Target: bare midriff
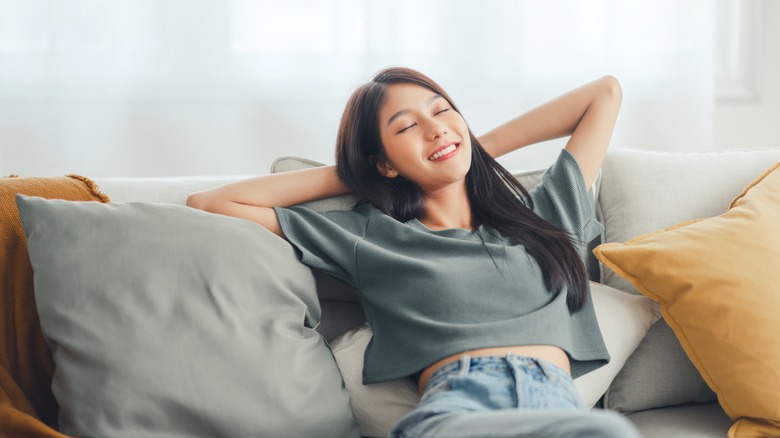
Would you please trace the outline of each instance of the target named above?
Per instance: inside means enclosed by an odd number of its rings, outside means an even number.
[[[436,362],[429,366],[421,373],[418,385],[420,393],[422,393],[428,380],[434,372],[443,366],[451,362],[459,360],[463,354],[473,357],[488,356],[505,356],[510,353],[516,355],[545,360],[558,366],[571,375],[570,364],[567,353],[559,347],[551,345],[524,345],[521,346],[491,347],[465,351],[446,357]]]

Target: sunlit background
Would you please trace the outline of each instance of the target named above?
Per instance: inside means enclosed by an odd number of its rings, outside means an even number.
[[[119,177],[266,174],[274,158],[292,154],[331,164],[338,121],[349,93],[383,67],[403,64],[432,76],[450,93],[477,135],[549,98],[608,73],[620,78],[625,98],[611,146],[662,151],[777,148],[780,115],[780,2],[759,0],[571,0],[567,1],[453,0],[290,0],[0,0],[0,175],[47,176],[77,173],[92,177]],[[538,168],[550,163],[564,143],[560,139],[532,147],[499,160],[512,171]]]

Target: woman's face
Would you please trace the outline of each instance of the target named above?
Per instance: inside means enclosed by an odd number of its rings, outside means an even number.
[[[426,88],[412,84],[392,84],[387,87],[386,99],[379,112],[379,123],[380,135],[387,158],[385,162],[376,164],[378,169],[383,175],[391,178],[400,175],[417,184],[427,195],[456,183],[464,185],[466,176],[471,164],[471,144],[467,126],[461,115],[455,111],[444,97]]]

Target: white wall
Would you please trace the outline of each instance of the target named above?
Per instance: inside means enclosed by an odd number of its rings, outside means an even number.
[[[765,1],[760,3],[757,44],[755,48],[756,52],[754,56],[755,72],[746,71],[742,83],[749,97],[733,99],[719,99],[715,111],[716,149],[746,149],[780,147],[780,1]],[[748,56],[748,63],[752,58]]]
[[[314,98],[290,97],[289,88],[299,81],[317,80],[317,69],[302,69],[275,92],[258,99],[250,90],[258,84],[246,80],[253,75],[263,75],[262,71],[247,71],[233,65],[220,70],[212,67],[221,60],[208,57],[215,33],[199,35],[193,30],[190,34],[162,35],[170,45],[161,55],[183,58],[174,77],[182,78],[171,90],[160,89],[161,82],[147,84],[103,79],[121,73],[128,59],[113,59],[115,69],[103,74],[101,65],[59,63],[55,74],[47,64],[19,60],[6,52],[0,65],[0,92],[0,175],[32,176],[77,173],[92,177],[125,176],[239,175],[266,173],[273,159],[282,155],[297,155],[332,164],[336,130],[343,106],[353,87],[370,78],[371,74],[388,63],[398,64],[399,57],[373,59],[356,68],[345,68],[342,82],[322,85],[322,95]],[[780,52],[780,2],[757,0],[720,0],[734,4],[749,2],[760,5],[755,76],[748,77],[748,87],[755,90],[753,98],[712,101],[691,110],[677,100],[648,99],[646,86],[636,80],[636,70],[651,67],[646,57],[619,64],[610,59],[580,65],[580,73],[553,79],[539,87],[539,77],[524,81],[521,77],[512,97],[497,96],[494,88],[461,64],[411,64],[430,74],[452,94],[477,135],[528,108],[600,74],[615,74],[623,81],[624,103],[612,146],[662,150],[686,150],[780,147],[777,134],[780,118]],[[553,160],[564,140],[534,146],[500,160],[508,169],[519,170],[542,167]],[[221,2],[199,1],[200,10],[181,2],[161,2],[175,20],[185,4],[193,25],[225,8]],[[692,83],[690,76],[677,83],[677,72],[662,72],[651,80],[662,83],[669,74],[668,87],[677,87],[676,94],[692,92],[678,89]],[[29,81],[2,82],[15,69],[29,75]],[[694,84],[693,98],[713,87],[707,79]],[[206,54],[203,58],[187,57],[178,50],[199,50]],[[555,42],[563,53],[580,53],[563,42]],[[3,40],[2,4],[7,0],[0,0],[0,51]],[[679,46],[698,44],[690,34]],[[148,63],[150,78],[162,67]],[[620,59],[631,55],[629,47],[617,52]],[[470,44],[464,33],[455,46]],[[619,2],[601,5],[607,9],[624,5]],[[529,8],[541,8],[540,3],[527,2]],[[619,15],[615,32],[622,33]],[[490,74],[508,75],[494,68]],[[235,70],[249,76],[233,77]],[[554,51],[543,56],[561,57]]]

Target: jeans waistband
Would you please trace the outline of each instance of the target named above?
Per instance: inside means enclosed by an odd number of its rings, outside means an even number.
[[[568,373],[560,367],[551,362],[541,359],[509,353],[504,356],[479,356],[473,357],[466,354],[461,355],[459,359],[448,363],[442,366],[431,375],[426,384],[426,391],[435,386],[441,381],[453,374],[464,376],[470,372],[491,369],[507,368],[512,365],[523,367],[537,367],[548,377],[556,374],[571,379]]]

